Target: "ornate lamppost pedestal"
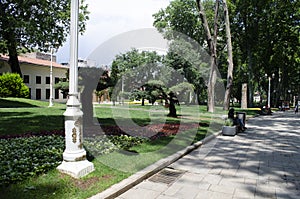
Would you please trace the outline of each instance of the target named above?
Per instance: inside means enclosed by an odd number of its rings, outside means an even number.
[[[63,162],[57,168],[60,172],[68,174],[75,178],[79,178],[84,176],[94,171],[94,165],[86,159],[86,152],[83,146],[83,128],[82,121],[83,113],[80,108],[80,103],[77,98],[78,94],[71,94],[68,101],[66,110],[64,114],[65,118],[65,142],[66,146],[65,150],[63,154]]]
[[[82,160],[84,161],[72,162],[68,162],[64,161],[56,168],[62,173],[64,173],[69,175],[75,178],[80,178],[94,171],[94,168],[93,163],[92,163],[87,160]]]

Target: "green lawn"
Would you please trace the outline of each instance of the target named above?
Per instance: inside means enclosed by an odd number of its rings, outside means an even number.
[[[6,98],[0,98],[0,123],[1,121],[0,130],[0,136],[4,135],[8,135],[21,134],[29,132],[35,132],[64,129],[64,120],[63,113],[65,110],[65,105],[61,104],[57,104],[53,107],[48,107],[48,102],[37,101],[33,100],[24,99]]]
[[[105,105],[95,105],[94,112],[99,122],[103,126],[111,126],[116,124],[125,126],[136,125],[136,128],[164,123],[171,124],[179,124],[182,126],[188,126],[196,123],[201,125],[196,128],[183,129],[181,133],[174,135],[144,142],[142,144],[131,147],[128,151],[117,151],[105,155],[95,156],[92,161],[96,170],[88,176],[78,180],[73,179],[66,175],[61,174],[55,169],[39,176],[30,178],[24,181],[4,187],[0,187],[0,198],[42,198],[87,198],[106,189],[112,185],[155,162],[176,152],[195,142],[204,138],[208,131],[213,132],[220,130],[223,121],[220,119],[220,115],[225,113],[218,109],[218,114],[211,114],[206,112],[206,107],[198,106],[184,106],[176,107],[180,118],[166,118],[167,110],[161,106],[144,106],[136,105],[124,106],[118,105],[113,107]],[[64,120],[63,113],[65,110],[65,104],[57,104],[49,109],[48,102],[43,102],[25,99],[6,98],[0,100],[0,135],[8,135],[21,134],[29,132],[35,132],[59,130],[63,130],[64,126]]]

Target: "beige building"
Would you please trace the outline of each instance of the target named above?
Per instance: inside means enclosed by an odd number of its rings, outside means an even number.
[[[49,54],[39,53],[29,53],[31,54],[26,54],[18,57],[20,63],[20,67],[22,72],[24,83],[29,87],[30,91],[30,98],[37,100],[49,100],[50,94],[50,69],[51,63]],[[61,80],[60,79],[66,80],[66,74],[68,70],[68,66],[59,64],[55,62],[56,59],[54,55],[52,64],[53,68],[53,85]],[[9,56],[0,55],[0,74],[6,73],[11,71],[10,67],[7,62]],[[63,96],[60,90],[53,88],[53,96],[54,102],[66,102],[68,96]]]

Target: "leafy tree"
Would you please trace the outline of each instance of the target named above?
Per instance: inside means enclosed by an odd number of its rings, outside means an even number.
[[[217,34],[219,30],[218,22],[219,14],[218,16],[219,8],[219,1],[214,2],[209,0],[204,2],[200,1],[184,0],[176,0],[171,2],[169,6],[164,10],[159,11],[158,13],[154,14],[155,22],[154,20],[154,25],[160,32],[164,32],[167,39],[172,40],[177,40],[176,34],[174,37],[174,32],[179,32],[186,35],[195,41],[199,43],[202,47],[206,47],[207,51],[211,59],[207,62],[211,64],[210,66],[210,70],[207,83],[208,111],[212,112],[214,111],[215,91],[215,87],[217,79],[216,71],[217,63]],[[199,76],[199,68],[186,70],[191,67],[185,67],[185,75],[194,73],[193,76]],[[201,88],[198,80],[198,84],[194,84],[198,95],[201,93]],[[188,64],[193,67],[196,63]],[[173,65],[174,68],[179,67],[174,65]],[[192,83],[191,81],[188,82]]]
[[[29,88],[23,83],[23,79],[21,78],[19,74],[11,73],[6,73],[2,75],[0,75],[0,97],[20,97],[25,98],[29,97]]]
[[[236,70],[235,74],[242,78],[234,80],[234,84],[238,85],[243,81],[248,82],[249,94],[249,105],[253,106],[253,92],[263,90],[267,93],[268,85],[268,81],[265,75],[270,76],[275,75],[272,81],[272,89],[277,91],[271,94],[276,97],[275,101],[279,101],[280,97],[287,98],[288,90],[292,90],[294,94],[297,94],[297,84],[299,84],[299,49],[300,13],[299,9],[300,5],[299,1],[272,0],[262,1],[256,0],[252,1],[240,0],[231,0],[232,9],[231,16],[233,37],[234,52],[236,59],[234,59],[235,65],[241,66],[240,70]]]
[[[148,82],[152,80],[159,80],[165,84],[168,82],[169,71],[162,65],[162,57],[155,52],[144,51],[140,52],[136,49],[132,49],[132,50],[122,54],[116,56],[115,60],[113,61],[112,66],[111,78],[114,85],[113,92],[117,95],[122,92],[128,92],[130,93],[134,91],[134,94],[132,95],[139,99],[142,99],[142,103],[147,96],[146,86],[149,90]],[[144,105],[144,103],[141,104]]]
[[[207,54],[196,50],[189,42],[177,40],[174,40],[170,45],[169,50],[166,56],[165,55],[164,63],[167,67],[175,69],[174,76],[178,76],[179,73],[182,77],[179,77],[177,83],[169,86],[172,87],[176,86],[181,83],[187,82],[193,85],[192,89],[196,95],[193,95],[193,100],[192,98],[191,103],[199,103],[205,99],[207,99],[206,91],[207,87],[206,87],[204,79],[208,79],[208,68],[207,63],[201,62],[202,58],[199,56],[202,54]]]
[[[1,28],[0,37],[0,53],[8,54],[9,58],[8,62],[12,72],[22,75],[18,59],[18,54],[21,52],[28,52],[37,48],[42,51],[46,51],[48,47],[46,44],[49,43],[53,44],[57,42],[60,46],[65,41],[69,32],[70,20],[70,4],[71,0],[41,0],[37,1],[33,0],[3,0],[0,5],[0,30]],[[83,0],[81,0],[79,20],[80,21],[79,26],[80,32],[84,32],[85,28],[85,23],[88,19],[87,3],[86,5]]]
[[[144,100],[147,99],[152,105],[156,102],[155,101],[160,99],[161,100],[166,99],[166,91],[167,89],[162,81],[158,80],[151,80],[146,83],[147,84],[142,85],[139,89],[135,89],[131,94],[131,98],[134,99],[138,100],[142,100],[142,105],[144,105]]]

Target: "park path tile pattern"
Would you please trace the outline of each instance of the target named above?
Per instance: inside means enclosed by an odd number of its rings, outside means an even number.
[[[265,116],[250,119],[247,124],[248,130],[233,137],[227,136],[220,136],[187,155],[170,165],[167,169],[177,171],[182,173],[179,177],[170,182],[156,181],[150,178],[146,180],[119,196],[118,199],[226,199],[257,199],[261,198],[282,199],[300,199],[300,193],[300,116],[290,112],[284,112],[280,113],[275,113],[271,116]]]

